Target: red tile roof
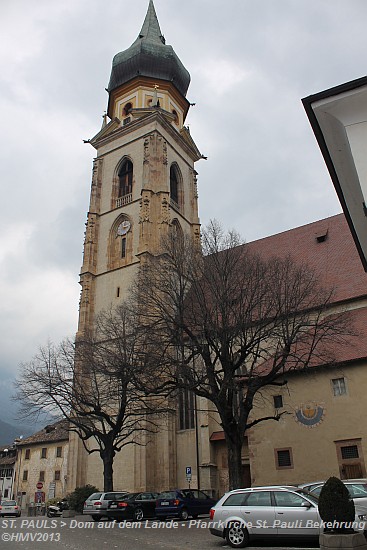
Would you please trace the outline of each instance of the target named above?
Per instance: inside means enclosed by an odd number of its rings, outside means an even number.
[[[245,245],[251,251],[267,258],[274,256],[284,257],[290,255],[296,261],[309,264],[312,268],[320,272],[321,284],[329,288],[335,288],[335,301],[343,301],[367,295],[367,274],[364,270],[344,215],[340,214],[335,216],[296,228],[291,230],[249,243]],[[326,236],[325,241],[322,236]]]
[[[34,444],[55,442],[58,441],[68,440],[69,436],[68,428],[69,424],[67,420],[62,420],[47,426],[40,431],[20,441],[17,441],[17,446],[24,446]]]

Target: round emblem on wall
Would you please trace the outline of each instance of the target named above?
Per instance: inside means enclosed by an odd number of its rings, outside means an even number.
[[[325,412],[325,408],[321,405],[314,402],[308,402],[310,403],[303,404],[297,409],[295,413],[296,421],[306,427],[314,427],[318,425],[323,419]]]
[[[123,236],[124,235],[130,230],[131,225],[129,221],[127,220],[125,220],[121,223],[120,223],[117,229],[117,235]]]

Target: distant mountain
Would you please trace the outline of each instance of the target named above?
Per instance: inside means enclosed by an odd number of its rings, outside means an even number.
[[[0,420],[0,446],[8,445],[12,444],[15,439],[20,437],[20,435],[27,437],[37,430],[37,427],[33,431],[30,427],[26,427],[18,425],[17,426],[9,424]]]

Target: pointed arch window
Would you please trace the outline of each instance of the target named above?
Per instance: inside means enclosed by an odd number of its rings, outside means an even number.
[[[115,269],[126,265],[132,261],[132,226],[127,216],[123,215],[117,218],[111,227],[109,241],[108,265],[108,269]]]
[[[181,189],[181,175],[178,168],[176,164],[172,164],[170,168],[170,196],[171,202],[176,208],[180,208],[182,200],[181,194],[182,190]]]
[[[132,191],[133,173],[133,165],[130,159],[125,159],[122,164],[118,173],[119,184],[118,193],[118,198],[124,197],[128,195],[131,195]]]

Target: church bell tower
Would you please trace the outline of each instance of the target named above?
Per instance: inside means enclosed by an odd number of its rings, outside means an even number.
[[[161,239],[173,226],[198,239],[200,230],[198,212],[197,179],[194,163],[202,157],[184,124],[190,105],[186,97],[190,76],[171,46],[167,45],[163,37],[152,0],[149,0],[148,10],[139,35],[129,48],[114,56],[108,90],[108,105],[101,129],[89,142],[97,151],[93,166],[89,211],[86,226],[83,261],[80,277],[81,291],[78,332],[77,337],[93,325],[94,316],[102,310],[118,304],[127,295],[137,273],[137,269],[145,254],[158,252]],[[169,486],[175,482],[174,429],[173,425],[166,433],[166,440],[160,443],[161,450],[167,447],[166,464],[158,463],[151,450],[138,449],[128,451],[129,457],[125,457],[131,464],[128,469],[131,483],[123,488],[141,490],[157,482],[154,472],[150,483],[144,465],[147,452],[151,453],[149,460],[150,467],[167,473],[167,478],[158,483]],[[71,436],[70,447],[69,489],[87,483],[102,485],[99,476],[103,466],[86,455],[76,437]]]

